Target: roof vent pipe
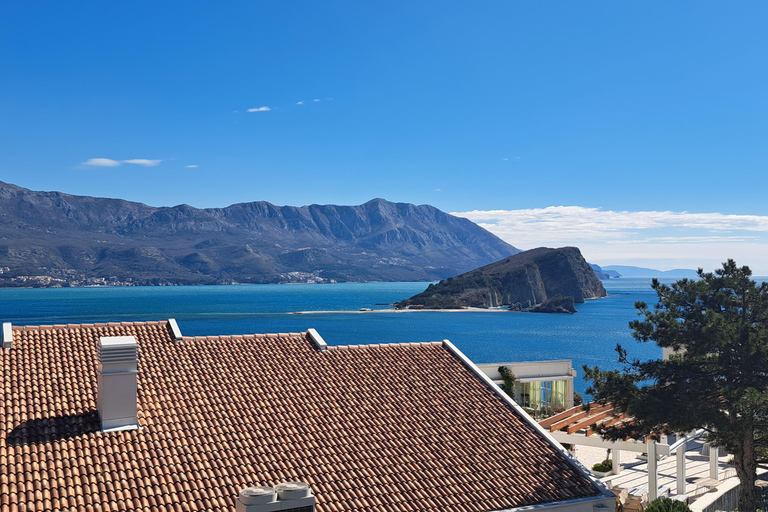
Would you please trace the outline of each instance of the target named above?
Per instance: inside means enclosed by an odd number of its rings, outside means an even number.
[[[137,400],[138,351],[136,340],[133,336],[119,336],[117,337],[101,337],[98,346],[98,354],[99,358],[98,375],[97,406],[101,421],[102,431],[129,430],[138,429]]]
[[[2,345],[4,349],[12,349],[12,336],[13,334],[12,325],[9,321],[2,324]]]
[[[269,487],[249,487],[240,491],[236,507],[236,512],[271,512],[275,511],[288,512],[314,512],[315,500],[309,485],[301,482],[290,482],[277,485],[275,488]]]

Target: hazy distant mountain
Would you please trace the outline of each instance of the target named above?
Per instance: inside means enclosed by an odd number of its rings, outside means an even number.
[[[499,261],[429,286],[425,291],[399,303],[397,307],[414,306],[432,309],[456,309],[464,307],[493,307],[508,305],[524,309],[557,297],[570,297],[572,302],[583,303],[585,299],[605,297],[607,292],[577,247],[565,247],[560,249],[538,248],[516,254]]]
[[[267,202],[242,203],[223,208],[199,209],[186,205],[159,208],[122,200],[70,195],[58,192],[38,192],[0,182],[0,285],[115,284],[198,284],[240,282],[257,283],[331,281],[429,281],[448,277],[516,253],[520,251],[467,219],[451,216],[431,206],[394,203],[378,198],[358,206],[315,205],[299,207],[274,205]]]
[[[602,271],[614,271],[618,273],[623,277],[664,277],[681,278],[685,277],[692,278],[697,278],[698,276],[695,270],[685,269],[676,269],[665,271],[632,266],[608,265],[602,267]]]
[[[607,270],[602,268],[596,264],[589,264],[594,271],[599,280],[604,280],[613,279],[621,277],[621,274],[613,270]]]

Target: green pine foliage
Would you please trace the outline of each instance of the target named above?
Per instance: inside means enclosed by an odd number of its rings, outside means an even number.
[[[509,368],[504,366],[499,366],[498,371],[502,379],[503,383],[500,387],[503,391],[514,400],[515,394],[514,386],[516,381],[516,377]]]
[[[699,272],[700,280],[683,279],[671,285],[665,285],[653,280],[653,287],[659,298],[653,308],[644,303],[635,304],[641,318],[630,323],[633,335],[640,342],[654,342],[660,347],[676,351],[669,359],[642,361],[630,358],[626,349],[617,345],[618,360],[625,365],[623,370],[606,371],[585,367],[585,378],[593,382],[587,391],[600,402],[612,402],[617,413],[626,413],[636,418],[634,424],[600,429],[600,433],[609,439],[638,438],[649,433],[668,434],[703,428],[708,431],[708,441],[732,453],[737,474],[740,480],[739,511],[754,512],[758,503],[754,485],[758,458],[768,446],[768,284],[752,281],[749,267],[738,267],[732,259],[713,273]]]
[[[668,498],[657,498],[649,503],[644,512],[691,512],[691,510],[686,503]]]

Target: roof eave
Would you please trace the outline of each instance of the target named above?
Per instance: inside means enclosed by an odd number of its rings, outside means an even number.
[[[546,503],[534,505],[495,510],[489,512],[532,512],[542,510],[551,510],[561,508],[566,508],[572,511],[575,506],[583,505],[585,511],[589,506],[593,507],[602,504],[599,502],[604,502],[608,509],[615,508],[615,495],[609,492],[610,496],[606,495],[599,495],[591,497],[578,498],[571,500]]]

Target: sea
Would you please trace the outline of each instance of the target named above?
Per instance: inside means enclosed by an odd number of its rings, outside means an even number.
[[[570,359],[578,373],[573,387],[583,394],[588,384],[583,379],[582,365],[611,369],[621,368],[614,348],[619,344],[627,348],[631,358],[648,359],[661,357],[661,349],[651,343],[641,343],[632,338],[629,322],[638,318],[635,303],[640,300],[652,306],[657,301],[649,278],[621,278],[603,281],[608,297],[576,305],[578,312],[574,314],[522,313],[501,310],[452,312],[446,311],[394,311],[390,304],[423,291],[428,283],[419,282],[145,287],[101,287],[34,289],[0,289],[0,321],[20,325],[39,325],[176,319],[183,336],[302,332],[314,327],[329,345],[395,343],[449,340],[476,363],[486,363]]]

